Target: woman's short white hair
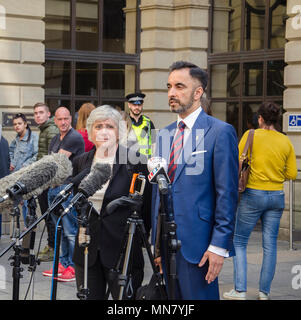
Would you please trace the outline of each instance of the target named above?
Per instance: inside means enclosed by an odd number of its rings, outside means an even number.
[[[109,119],[113,120],[116,124],[118,129],[119,140],[118,140],[120,144],[126,144],[127,137],[127,133],[126,124],[121,115],[120,112],[113,107],[109,105],[103,105],[96,107],[90,114],[86,123],[86,127],[88,134],[89,140],[91,140],[92,130],[93,125],[95,121],[100,120],[104,120]]]

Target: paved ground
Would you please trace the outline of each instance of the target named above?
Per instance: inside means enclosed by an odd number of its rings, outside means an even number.
[[[285,241],[278,241],[278,262],[275,277],[272,285],[271,296],[271,300],[301,300],[301,241],[294,244],[295,250],[289,250],[289,243]],[[256,300],[258,293],[258,285],[262,255],[261,242],[261,233],[255,230],[251,237],[248,249],[248,290],[247,297],[251,300]],[[51,279],[43,276],[41,271],[53,267],[51,262],[44,262],[38,266],[34,276],[33,287],[31,287],[27,296],[27,300],[31,300],[33,295],[33,300],[50,300],[51,292]],[[0,300],[12,300],[12,288],[13,286],[12,273],[13,268],[8,260],[13,253],[12,248],[5,255],[0,258]],[[226,259],[224,265],[223,269],[219,277],[221,296],[223,292],[233,288],[233,266],[232,259]],[[79,300],[76,296],[77,292],[75,282],[69,283],[58,283],[57,294],[57,300]],[[22,273],[23,277],[20,281],[20,300],[24,300],[31,276],[27,265],[23,265],[24,270]],[[0,240],[0,252],[7,248],[11,242],[10,236],[3,236]],[[146,258],[145,277],[144,281],[147,282],[151,274],[151,268]],[[36,240],[36,248],[40,239],[40,233],[37,233]],[[46,236],[44,235],[42,242],[42,248],[44,247]]]

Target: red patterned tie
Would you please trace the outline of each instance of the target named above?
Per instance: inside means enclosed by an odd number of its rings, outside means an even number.
[[[183,147],[184,135],[185,123],[181,120],[178,125],[178,130],[173,142],[172,146],[169,160],[168,173],[171,183],[174,181],[175,173],[177,165],[177,161],[179,157]]]

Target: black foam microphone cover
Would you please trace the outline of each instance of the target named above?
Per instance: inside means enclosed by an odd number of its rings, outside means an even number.
[[[111,167],[109,164],[103,163],[96,163],[91,170],[91,171],[85,179],[83,179],[78,188],[79,192],[82,192],[87,198],[95,194],[96,192],[97,191],[101,189],[106,182],[110,179],[111,173]]]
[[[26,193],[29,193],[38,188],[41,187],[55,177],[56,173],[58,169],[58,165],[54,162],[45,162],[37,165],[33,167],[32,166],[32,170],[24,173],[20,178],[18,182],[26,186]]]

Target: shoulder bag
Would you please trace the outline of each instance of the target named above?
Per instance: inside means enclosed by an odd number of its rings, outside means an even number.
[[[244,149],[240,157],[239,162],[239,179],[238,190],[240,193],[244,192],[247,184],[250,170],[251,166],[252,148],[253,147],[254,129],[251,129],[248,136]],[[250,155],[248,159],[248,151],[250,148]]]

